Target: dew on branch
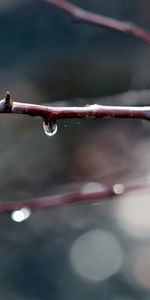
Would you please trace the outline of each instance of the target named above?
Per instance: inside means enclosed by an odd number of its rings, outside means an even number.
[[[50,121],[44,120],[43,123],[43,127],[44,131],[47,136],[52,136],[56,134],[57,130],[57,125],[55,121],[51,120]]]

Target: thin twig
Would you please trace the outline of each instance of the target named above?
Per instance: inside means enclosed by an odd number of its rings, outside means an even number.
[[[138,190],[149,191],[150,187],[148,183],[143,183],[143,182],[140,184],[131,184],[125,185],[117,184],[111,187],[107,187],[102,190],[103,191],[95,192],[85,192],[65,194],[56,195],[27,200],[20,201],[16,201],[0,202],[0,213],[7,212],[11,212],[17,210],[19,210],[25,207],[30,209],[32,210],[48,208],[52,208],[59,207],[63,205],[72,204],[77,205],[75,204],[90,203],[94,203],[97,201],[109,201],[113,199],[128,192],[130,192]]]
[[[103,16],[99,14],[93,13],[85,10],[65,0],[44,0],[50,4],[55,6],[60,9],[64,11],[68,14],[74,19],[85,23],[89,23],[89,24],[98,26],[103,27],[107,29],[123,33],[133,37],[142,41],[149,44],[150,42],[150,33],[146,31],[142,28],[132,23],[124,22],[111,18]]]
[[[6,98],[0,101],[0,113],[4,113],[25,114],[31,116],[38,116],[42,117],[44,121],[48,122],[49,121],[55,121],[60,119],[77,118],[117,118],[140,119],[144,119],[150,121],[150,106],[139,107],[129,106],[111,106],[97,105],[97,104],[81,107],[55,107],[39,105],[31,104],[27,103],[13,102],[11,99],[11,105],[8,110],[6,107]]]
[[[65,204],[75,204],[90,201],[111,199],[110,198],[115,195],[114,191],[111,189],[107,189],[101,192],[85,193],[84,194],[80,193],[73,194],[63,194],[52,196],[43,197],[35,199],[20,201],[0,202],[0,212],[7,212],[11,211],[18,210],[25,207],[29,208],[33,210],[43,208],[51,208],[64,205]]]

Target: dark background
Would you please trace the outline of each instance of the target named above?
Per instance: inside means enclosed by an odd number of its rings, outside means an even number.
[[[10,214],[0,214],[0,297],[4,300],[44,299],[63,300],[86,299],[119,300],[150,299],[150,242],[149,193],[143,192],[128,195],[124,198],[107,203],[101,203],[72,206],[36,211],[26,221],[19,223],[13,221]],[[35,103],[51,103],[51,105],[73,105],[97,103],[108,104],[99,98],[135,89],[140,90],[150,88],[150,60],[149,47],[142,42],[121,34],[74,21],[63,12],[43,1],[0,0],[0,91],[2,99],[7,90],[11,91],[12,98],[17,101]],[[65,120],[58,122],[58,133],[50,138],[45,135],[39,118],[5,115],[0,118],[0,200],[20,200],[66,192],[99,190],[105,186],[143,181],[149,182],[149,138],[150,128],[147,122],[123,120]],[[88,10],[126,21],[135,22],[148,30],[150,26],[150,3],[146,0],[114,0],[110,1],[106,0],[79,0],[73,2]],[[109,98],[109,104],[116,104],[115,100]],[[73,249],[77,242],[77,254]],[[123,207],[127,202],[131,205]]]

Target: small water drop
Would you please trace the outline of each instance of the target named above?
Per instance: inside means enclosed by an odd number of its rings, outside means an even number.
[[[51,136],[55,135],[57,131],[57,126],[56,122],[51,120],[52,121],[45,121],[44,119],[43,124],[43,128],[46,135]]]

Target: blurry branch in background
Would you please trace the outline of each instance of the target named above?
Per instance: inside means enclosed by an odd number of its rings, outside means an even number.
[[[85,10],[65,0],[43,0],[50,4],[55,6],[60,9],[64,11],[68,14],[74,19],[81,22],[87,23],[101,27],[111,30],[123,33],[149,44],[150,42],[150,33],[149,33],[142,28],[132,23],[119,21],[115,19],[103,16],[99,14],[93,13]]]
[[[128,192],[136,191],[141,190],[146,191],[150,189],[150,187],[149,182],[146,183],[141,180],[141,183],[136,183],[124,184],[116,184],[110,187],[98,185],[100,186],[100,191],[94,191],[94,188],[90,193],[88,189],[87,192],[84,185],[80,188],[81,192],[75,193],[71,193],[42,197],[34,199],[20,201],[0,202],[0,213],[7,212],[11,212],[23,209],[23,208],[27,208],[32,210],[49,208],[53,208],[67,204],[76,204],[87,203],[89,202],[94,204],[95,203],[101,201],[101,202],[105,201],[109,201],[113,199],[113,198],[124,194]]]
[[[85,193],[79,193],[63,194],[38,198],[29,200],[20,201],[0,202],[0,212],[10,212],[12,211],[21,209],[25,207],[28,208],[35,210],[33,209],[51,208],[59,206],[66,204],[75,204],[90,201],[101,200],[110,199],[116,193],[110,188],[111,189],[107,188],[99,192],[94,192],[94,191],[90,193],[89,192]]]

